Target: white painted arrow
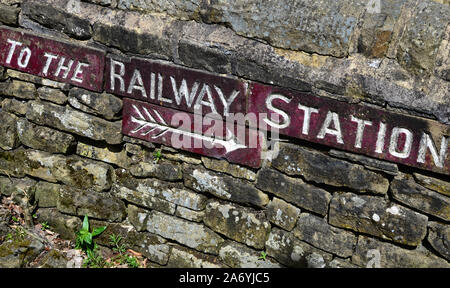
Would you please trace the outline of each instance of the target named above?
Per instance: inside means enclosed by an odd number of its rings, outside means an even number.
[[[161,132],[157,134],[152,136],[152,140],[158,138],[169,132],[180,134],[190,137],[210,142],[214,145],[218,144],[224,147],[227,153],[240,149],[247,147],[242,144],[237,143],[234,138],[232,133],[227,127],[226,132],[227,134],[225,140],[211,137],[200,134],[190,132],[168,126],[168,125],[158,111],[152,110],[158,119],[159,123],[157,121],[146,108],[147,107],[142,107],[142,109],[147,117],[147,118],[140,112],[138,107],[133,104],[132,106],[140,119],[138,119],[131,115],[131,121],[140,125],[135,129],[130,132],[133,133],[137,133],[142,130],[146,128],[150,128],[151,129],[140,134],[144,136],[156,130],[160,130]]]

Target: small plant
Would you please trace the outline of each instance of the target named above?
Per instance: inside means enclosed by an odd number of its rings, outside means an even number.
[[[161,155],[161,150],[156,150],[153,154],[154,160],[155,158],[155,163],[156,163],[161,159],[162,153]]]
[[[5,239],[5,241],[11,240],[13,237],[14,236],[10,233],[8,233]]]
[[[104,267],[104,265],[100,265],[104,261],[101,256],[98,255],[96,251],[98,247],[93,240],[93,238],[101,234],[106,228],[106,226],[99,227],[92,230],[92,232],[89,231],[89,226],[88,217],[89,216],[85,215],[82,227],[80,231],[76,235],[76,249],[80,249],[86,253],[88,257],[84,264],[89,267]]]
[[[127,249],[125,245],[119,243],[122,241],[122,237],[119,235],[112,234],[111,236],[110,234],[110,244],[113,246],[112,250],[117,253],[119,254],[114,259],[114,261],[116,261],[120,264],[126,264],[130,268],[139,268],[140,266],[136,257],[125,254]]]
[[[266,259],[267,253],[263,251],[261,251],[260,257],[257,259],[263,259],[261,260],[266,261]]]
[[[50,227],[47,221],[43,222],[41,224],[41,230],[44,231],[50,228]]]
[[[126,252],[126,248],[124,244],[120,244],[122,237],[119,235],[112,234],[111,236],[110,234],[110,244],[114,247],[111,249],[115,252],[120,254],[121,255],[125,253]]]
[[[19,219],[17,217],[13,216],[12,217],[13,222],[14,222],[18,223],[19,221]]]
[[[138,268],[140,267],[138,262],[136,258],[137,257],[125,255],[126,257],[126,261],[129,268]]]

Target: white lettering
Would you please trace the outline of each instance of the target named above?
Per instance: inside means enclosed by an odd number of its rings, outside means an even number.
[[[371,126],[372,124],[372,122],[357,118],[355,116],[351,115],[351,121],[357,123],[357,130],[354,147],[357,148],[361,148],[362,146],[362,139],[365,127],[366,126]]]
[[[64,66],[65,58],[66,57],[61,57],[60,61],[59,61],[57,69],[54,74],[55,77],[58,77],[61,71],[64,71],[62,78],[66,79],[72,66],[74,61],[73,60],[69,60],[69,62],[67,66]]]
[[[31,50],[28,48],[26,47],[21,50],[18,60],[18,66],[21,68],[26,68],[28,65],[31,55]],[[24,58],[25,56],[25,60]]]
[[[125,92],[125,83],[123,77],[125,73],[125,67],[123,63],[115,60],[111,58],[110,77],[110,86],[112,91],[116,90],[115,89],[115,79],[118,79],[120,84],[120,92]],[[115,71],[115,66],[119,66],[119,73],[118,75]]]
[[[269,110],[273,111],[278,114],[281,115],[284,120],[284,123],[278,122],[279,123],[274,122],[266,117],[265,119],[264,117],[264,122],[271,126],[276,128],[279,129],[283,129],[289,126],[290,124],[290,118],[288,114],[282,110],[275,108],[272,103],[274,99],[279,99],[287,103],[290,103],[291,99],[288,98],[280,94],[270,94],[266,99],[266,106]]]
[[[11,47],[8,54],[6,61],[7,64],[10,64],[12,59],[12,57],[14,53],[17,46],[22,46],[22,43],[20,42],[14,41],[10,39],[7,39],[7,42],[11,44]]]
[[[46,76],[47,76],[48,72],[50,66],[52,61],[55,59],[57,59],[57,55],[52,54],[45,52],[43,56],[47,58],[46,63],[43,69],[42,73]]]
[[[214,87],[224,107],[223,117],[224,116],[228,116],[229,114],[229,108],[232,103],[236,98],[239,94],[239,91],[233,91],[228,99],[228,100],[225,98],[222,91],[219,87],[215,86]]]
[[[143,97],[147,98],[147,96],[140,71],[137,69],[135,69],[129,85],[127,91],[128,94],[132,94],[133,90],[135,90],[135,89],[140,91]]]
[[[443,169],[446,156],[449,138],[447,138],[444,136],[442,137],[440,151],[439,155],[437,154],[437,150],[433,141],[431,137],[427,133],[423,133],[420,143],[419,148],[417,162],[420,163],[425,163],[427,148],[430,150],[433,159],[436,166]]]
[[[383,153],[385,142],[386,129],[386,125],[384,122],[380,122],[380,125],[377,137],[375,153]]]
[[[82,75],[83,71],[82,72],[83,67],[89,67],[89,64],[80,62],[79,61],[76,67],[75,71],[71,79],[71,81],[78,82],[78,83],[82,83],[83,81]]]
[[[324,139],[325,135],[328,134],[336,136],[337,142],[340,144],[344,144],[344,142],[342,138],[341,127],[340,129],[339,115],[336,113],[329,111],[327,114],[326,118],[318,134],[317,138],[320,139]],[[334,129],[329,129],[331,122],[333,122]]]
[[[177,89],[177,86],[176,81],[174,77],[170,76],[170,78],[172,85],[173,91],[177,105],[180,105],[183,97],[185,98],[187,105],[190,109],[194,100],[199,86],[199,82],[195,82],[192,87],[191,93],[190,94],[187,86],[187,82],[184,78],[182,81],[179,89]]]
[[[165,98],[162,96],[163,88],[163,78],[161,74],[158,74],[158,100],[164,102],[168,103],[172,103],[172,100],[167,98]]]
[[[403,159],[408,157],[411,151],[413,134],[412,133],[412,132],[407,129],[398,127],[394,127],[391,134],[389,149],[389,153],[394,156]],[[398,151],[398,141],[400,134],[404,134],[406,138],[404,146],[402,151]]]
[[[195,110],[198,110],[200,107],[202,105],[210,107],[212,113],[217,114],[217,111],[215,106],[214,103],[211,90],[209,86],[206,84],[204,84],[199,94],[195,104],[194,107]],[[205,95],[206,95],[209,101],[203,101],[203,99]]]
[[[319,110],[315,108],[309,107],[300,104],[299,103],[298,108],[304,111],[303,125],[302,128],[302,134],[307,135],[309,134],[309,132],[311,116],[312,113],[318,113],[319,111]]]

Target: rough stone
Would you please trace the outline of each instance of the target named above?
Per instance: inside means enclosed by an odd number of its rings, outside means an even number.
[[[1,125],[0,134],[0,148],[4,150],[11,150],[19,146],[20,143],[17,131],[17,127],[15,123],[17,122],[19,118],[13,114],[4,111],[0,111],[0,121]]]
[[[197,222],[202,222],[203,218],[204,218],[205,212],[204,210],[200,211],[195,211],[181,206],[177,206],[175,215],[179,217],[183,218],[190,221]]]
[[[200,224],[194,223],[172,216],[156,211],[148,211],[138,208],[133,208],[130,212],[130,204],[129,207],[129,218],[131,213],[134,216],[130,218],[130,222],[135,226],[138,231],[142,231],[144,229],[149,232],[157,234],[165,238],[176,241],[184,245],[199,251],[212,254],[217,255],[220,247],[224,240],[217,234],[210,229]]]
[[[47,86],[54,88],[61,89],[65,91],[69,89],[70,85],[71,84],[58,82],[44,78],[30,74],[25,73],[9,69],[7,71],[7,75],[12,78],[22,80],[27,82],[31,82],[35,84]]]
[[[364,167],[370,170],[379,171],[392,175],[398,175],[398,167],[396,164],[383,161],[361,155],[345,152],[332,149],[329,152],[330,155],[338,158],[345,159],[364,165]]]
[[[338,187],[348,187],[360,192],[369,192],[379,194],[385,194],[388,189],[389,183],[387,179],[374,172],[366,170],[363,166],[351,163],[330,157],[322,153],[310,150],[290,144],[280,144],[280,150],[278,155],[273,161],[273,167],[289,175],[300,175],[304,176],[306,180]]]
[[[123,140],[128,143],[125,144],[133,143],[131,144],[141,145],[149,149],[149,150],[153,150],[155,147],[153,143],[139,139],[133,138],[126,136],[125,137],[124,135]],[[137,154],[139,150],[140,151],[144,149],[140,148],[135,152],[132,152],[127,150],[127,152],[129,152],[133,154]]]
[[[449,268],[450,266],[446,261],[432,254],[421,247],[419,247],[414,250],[405,249],[386,242],[379,241],[375,239],[364,236],[359,236],[355,252],[352,257],[352,263],[362,267],[394,268]]]
[[[0,194],[8,197],[11,196],[13,203],[17,204],[17,205],[21,206],[25,213],[28,208],[33,207],[30,205],[34,202],[35,196],[35,187],[36,181],[32,179],[28,178],[19,178],[21,179],[16,178],[4,177],[0,176]],[[25,216],[29,217],[32,215],[27,215]]]
[[[37,213],[38,219],[40,223],[47,222],[51,229],[53,231],[59,234],[62,239],[72,240],[76,239],[76,233],[80,230],[82,226],[82,222],[80,218],[63,214],[59,212],[57,208],[40,208]]]
[[[89,21],[82,18],[58,9],[45,3],[34,1],[26,1],[23,6],[23,11],[26,16],[46,27],[58,30],[74,38],[83,40],[91,38],[92,30]]]
[[[450,15],[450,6],[436,3],[429,1],[420,1],[414,8],[414,14],[408,22],[403,32],[397,48],[397,52],[396,56],[400,64],[410,70],[417,73],[421,73],[425,71],[430,71],[434,66],[437,51],[446,29],[449,15]]]
[[[19,116],[23,116],[26,114],[27,108],[27,102],[23,101],[20,101],[12,98],[8,98],[3,100],[2,105],[2,110],[11,113],[15,114]]]
[[[133,176],[140,177],[154,177],[162,180],[171,181],[181,180],[183,178],[182,173],[182,165],[176,162],[164,161],[158,161],[157,163],[153,162],[140,162],[130,167],[129,171]]]
[[[61,91],[57,89],[55,89],[48,87],[44,86],[37,89],[37,95],[39,99],[48,101],[61,105],[66,104],[67,102],[68,97]]]
[[[355,265],[349,262],[351,261],[347,260],[346,260],[338,258],[334,258],[329,264],[329,267],[332,268],[357,268],[359,267]]]
[[[305,209],[322,215],[326,215],[328,208],[328,204],[331,198],[331,194],[324,190],[305,183],[300,179],[288,177],[277,171],[267,168],[263,168],[258,173],[256,187],[264,191],[272,193],[288,202]]]
[[[118,179],[117,184],[117,188],[124,187],[128,189],[134,190],[136,194],[147,195],[165,200],[175,204],[181,206],[197,211],[203,210],[206,205],[206,196],[194,192],[183,187],[182,183],[175,183],[165,182],[155,179],[137,179],[133,178],[123,170],[117,169],[116,174]]]
[[[20,12],[20,8],[18,8],[0,3],[0,22],[1,22],[8,25],[17,25],[18,21],[18,17]]]
[[[297,219],[300,213],[300,209],[278,198],[274,197],[272,201],[267,205],[267,209],[266,211],[268,220],[274,224],[286,230],[291,231],[294,227],[297,221]]]
[[[427,239],[433,248],[448,261],[450,261],[450,226],[436,222],[429,222],[428,227],[429,227],[429,231]]]
[[[436,75],[443,79],[443,80],[450,81],[450,59],[448,56],[450,53],[450,26],[447,26],[446,32],[439,49],[437,53],[436,60],[435,71]]]
[[[394,199],[410,207],[414,208],[442,219],[446,221],[450,221],[450,198],[448,197],[428,189],[418,184],[414,181],[413,177],[406,174],[401,174],[394,179],[391,183],[390,188]]]
[[[15,97],[21,99],[35,99],[36,97],[36,89],[34,84],[17,80],[12,80],[8,85],[3,92],[4,94],[5,95]]]
[[[145,232],[137,232],[132,225],[126,224],[102,222],[104,221],[90,220],[91,227],[96,227],[107,226],[106,230],[95,239],[97,244],[109,247],[113,247],[110,239],[111,235],[120,236],[122,239],[118,245],[124,245],[128,248],[141,253],[150,260],[159,264],[163,265],[167,264],[170,251],[170,247],[165,239],[157,235]]]
[[[103,94],[96,93],[79,88],[72,88],[69,93],[68,101],[71,106],[77,109],[85,112],[91,114],[99,116],[108,120],[114,120],[120,118],[120,115],[118,115],[122,108],[122,100],[110,94],[102,93]]]
[[[306,243],[301,241],[291,233],[277,228],[273,228],[266,242],[266,249],[267,255],[274,258],[287,267],[310,268],[325,268],[332,259],[332,255],[316,248]]]
[[[27,146],[31,148],[37,149],[54,153],[61,153],[66,154],[72,151],[76,144],[75,137],[69,134],[62,132],[46,127],[37,125],[30,122],[25,119],[20,119],[17,123],[17,127],[18,137],[23,145]]]
[[[49,252],[45,254],[34,267],[43,268],[70,268],[66,265],[68,265],[69,259],[64,253],[58,250],[50,250]]]
[[[26,115],[27,119],[41,125],[44,125],[54,127],[58,129],[99,141],[103,140],[110,144],[119,144],[122,142],[121,127],[121,121],[111,122],[92,116],[90,116],[69,107],[62,107],[54,104],[35,101],[29,102],[29,104]]]
[[[0,246],[0,268],[23,268],[28,266],[44,249],[44,244],[42,240],[34,235],[27,233],[23,239],[18,236],[10,240],[3,242]]]
[[[166,267],[173,268],[225,268],[226,266],[219,261],[218,257],[213,256],[197,252],[197,251],[189,249],[179,246],[173,246],[172,249],[169,261]]]
[[[113,197],[107,193],[98,193],[94,191],[85,189],[82,190],[73,188],[68,186],[62,186],[59,192],[59,196],[57,202],[57,207],[60,212],[72,215],[81,216],[86,216],[94,218],[111,221],[122,221],[126,216],[126,208],[124,203],[117,198]]]
[[[434,178],[423,175],[422,174],[414,173],[414,177],[417,182],[423,186],[427,188],[435,191],[447,196],[450,196],[450,184],[449,182]]]
[[[357,195],[350,193],[336,193],[330,203],[329,219],[329,223],[334,226],[353,230],[353,231],[365,233],[393,241],[397,243],[413,246],[419,245],[426,235],[427,217],[394,203],[390,203],[381,198],[373,196]]]
[[[276,262],[268,258],[266,260],[262,260],[258,251],[253,250],[242,244],[230,241],[223,245],[220,250],[219,253],[220,258],[224,263],[233,268],[281,268],[282,266]]]
[[[234,240],[256,248],[257,249],[263,249],[266,240],[271,227],[263,212],[254,210],[255,209],[240,206],[230,203],[223,203],[213,200],[208,202],[205,212],[204,223],[213,230],[226,236]]]
[[[344,258],[351,256],[353,251],[353,247],[356,243],[357,238],[353,233],[340,229],[334,227],[328,224],[326,220],[310,214],[303,213],[298,217],[297,225],[293,232],[296,237],[318,248],[337,255]]]
[[[237,179],[221,173],[212,172],[200,166],[191,166],[185,165],[183,170],[184,172],[184,182],[185,186],[201,192],[207,192],[221,199],[232,201],[244,204],[251,204],[260,207],[264,207],[269,201],[268,196],[244,180]]]
[[[40,181],[35,186],[35,200],[40,208],[56,207],[59,194],[59,191],[61,187],[61,185],[53,183],[46,182]]]
[[[139,191],[130,189],[124,186],[114,185],[112,190],[115,196],[134,204],[154,210],[166,213],[172,215],[176,212],[176,205],[163,199],[156,197],[148,190],[143,190]]]
[[[250,181],[254,181],[256,178],[256,173],[248,169],[235,164],[230,164],[228,161],[224,160],[213,159],[213,158],[202,157],[201,159],[204,165],[207,169],[210,169],[218,172],[222,172],[238,178],[242,178]]]
[[[388,180],[379,174],[366,170],[363,166],[354,164],[327,156],[321,153],[290,144],[280,144],[280,151],[277,158],[273,160],[273,167],[289,175],[302,175],[307,180],[339,187],[348,187],[356,190],[359,192],[369,192],[379,194],[384,194],[388,191],[389,184]]]
[[[131,159],[129,159],[125,150],[115,151],[111,147],[105,146],[107,147],[99,147],[87,144],[82,142],[78,142],[76,149],[76,154],[81,156],[108,163],[117,165],[117,166],[126,168],[129,167]]]

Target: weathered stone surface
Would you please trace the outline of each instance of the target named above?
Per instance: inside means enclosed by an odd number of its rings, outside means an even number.
[[[401,65],[417,73],[420,73],[433,68],[436,55],[441,40],[445,31],[450,13],[450,6],[436,3],[429,1],[422,1],[416,4],[413,15],[406,26],[399,43],[396,56]]]
[[[256,178],[256,173],[248,169],[235,164],[232,164],[225,160],[220,160],[206,157],[202,157],[201,159],[206,168],[209,169],[219,172],[221,172],[232,175],[233,176],[238,178],[242,178],[250,181],[254,181]]]
[[[181,206],[177,206],[175,215],[179,217],[183,218],[190,221],[196,222],[200,222],[203,220],[205,213],[205,211],[204,210],[200,211],[195,211]]]
[[[13,113],[20,116],[24,116],[26,114],[27,108],[27,102],[23,101],[21,101],[11,98],[6,98],[8,99],[4,99],[2,103],[2,110],[7,111],[5,112]]]
[[[153,144],[150,142],[139,139],[126,136],[124,136],[123,139],[126,143],[127,142],[126,144],[130,143],[138,145],[141,145],[151,150],[155,148],[154,144]],[[135,154],[138,151],[134,150],[136,152],[132,152],[127,150],[127,152],[129,152],[133,154]],[[140,150],[143,150],[141,147]],[[136,147],[135,145],[134,147]]]
[[[82,222],[80,218],[73,216],[66,215],[61,213],[55,208],[42,208],[38,210],[37,214],[39,222],[47,222],[51,229],[53,231],[59,234],[61,238],[73,241],[76,237],[76,233],[80,230],[82,226]]]
[[[182,162],[190,164],[197,165],[201,164],[202,162],[201,160],[196,158],[184,155],[180,153],[173,154],[169,153],[163,153],[162,156],[164,158],[173,161]]]
[[[450,59],[448,56],[450,53],[450,26],[447,26],[447,28],[439,49],[438,50],[437,54],[436,59],[435,71],[436,75],[443,79],[443,80],[450,81]]]
[[[85,39],[89,39],[92,33],[92,29],[90,25],[89,21],[66,12],[41,2],[33,1],[26,1],[23,6],[23,12],[31,19],[46,27],[58,30],[74,38],[83,40]]]
[[[388,174],[393,175],[398,175],[398,168],[396,164],[387,162],[380,160],[361,155],[340,151],[332,149],[329,152],[330,155],[338,158],[345,159],[364,165],[364,167],[370,170],[381,171]]]
[[[107,121],[75,110],[69,107],[62,107],[54,104],[35,101],[29,103],[28,109],[26,115],[27,119],[41,125],[46,125],[95,140],[103,140],[110,144],[119,144],[122,142],[121,127],[121,121],[111,122]]]
[[[268,220],[278,226],[286,230],[291,231],[294,227],[297,221],[297,219],[300,213],[300,209],[278,198],[274,197],[272,201],[271,200],[267,206],[266,212]]]
[[[0,3],[0,22],[1,22],[8,25],[17,25],[19,12],[20,12],[20,8],[18,8]]]
[[[207,197],[192,191],[183,187],[182,183],[175,183],[165,182],[155,179],[137,179],[133,178],[123,170],[118,169],[116,170],[117,182],[116,188],[125,187],[128,189],[134,190],[136,194],[147,195],[159,198],[184,207],[197,211],[205,209]]]
[[[13,114],[4,111],[0,111],[0,148],[4,150],[11,150],[19,146],[20,144],[19,138],[17,134],[17,127],[15,123],[17,122],[19,118]]]
[[[417,182],[423,186],[427,188],[435,191],[440,193],[444,195],[450,196],[450,184],[449,182],[434,178],[423,175],[422,174],[414,173],[414,177]]]
[[[173,246],[172,249],[169,261],[166,267],[173,268],[223,268],[228,267],[221,263],[217,257],[197,252],[197,251],[189,249],[179,246]]]
[[[262,260],[258,251],[253,250],[242,244],[230,241],[225,244],[221,248],[219,252],[220,259],[229,266],[233,268],[281,268],[282,266],[269,258],[266,258],[266,260]]]
[[[19,178],[21,179],[0,176],[0,194],[7,196],[11,196],[13,202],[21,207],[25,211],[24,215],[27,217],[31,217],[31,215],[28,215],[28,209],[33,207],[32,204],[34,202],[35,192],[35,187],[36,181],[32,179],[28,178]],[[24,219],[27,220],[32,220],[30,219]]]
[[[162,180],[171,181],[181,180],[183,178],[182,173],[182,165],[176,162],[164,161],[158,161],[157,163],[151,162],[140,162],[136,164],[131,166],[129,170],[132,175],[138,177],[154,177]]]
[[[37,236],[27,232],[23,238],[17,236],[10,240],[3,242],[0,246],[0,268],[23,268],[28,266],[44,249],[44,240]]]
[[[406,174],[402,174],[398,176],[391,182],[390,189],[394,198],[398,201],[408,206],[440,218],[447,221],[450,221],[450,198],[448,197],[428,189],[418,184],[414,181],[413,177]]]
[[[359,232],[365,233],[386,239],[399,243],[414,246],[419,245],[426,235],[427,217],[417,213],[407,208],[385,201],[384,199],[373,196],[360,196],[350,193],[336,193],[330,203],[329,219],[329,223],[334,226],[350,229]]]
[[[79,110],[95,115],[99,116],[108,120],[114,120],[120,118],[118,114],[122,108],[122,100],[119,98],[110,94],[103,93],[101,94],[89,91],[79,88],[72,88],[69,93],[68,101],[71,106]]]
[[[264,191],[272,193],[281,198],[289,202],[307,210],[312,211],[321,215],[326,215],[328,208],[328,204],[331,198],[331,194],[324,190],[305,183],[300,179],[288,177],[277,171],[267,168],[263,168],[258,172],[256,187]]]
[[[347,55],[350,38],[355,28],[361,13],[363,12],[366,4],[358,1],[347,1],[343,2],[329,1],[320,2],[310,1],[292,2],[284,0],[276,2],[244,1],[220,1],[205,7],[200,0],[190,1],[168,1],[164,2],[119,0],[118,8],[137,8],[152,11],[163,12],[182,19],[197,20],[202,20],[208,23],[225,23],[237,33],[246,37],[263,39],[274,46],[323,54],[329,54],[340,57]],[[324,23],[333,23],[330,27]]]
[[[44,86],[37,89],[37,96],[42,100],[50,101],[51,102],[62,105],[66,103],[68,98],[63,92],[57,89],[55,89],[48,87]]]
[[[125,150],[115,151],[108,147],[99,147],[87,144],[82,142],[78,142],[76,149],[76,153],[81,156],[108,163],[117,165],[117,166],[126,168],[129,166],[131,159],[129,159]]]
[[[163,199],[156,197],[148,190],[141,190],[139,191],[130,189],[124,186],[114,185],[112,190],[115,196],[134,204],[162,212],[172,215],[174,214],[176,209],[176,205]]]
[[[173,240],[196,250],[203,252],[217,255],[221,244],[224,240],[217,234],[210,229],[200,224],[194,223],[172,216],[156,211],[147,211],[136,207],[132,208],[130,204],[128,208],[129,220],[138,231],[142,231],[144,229],[149,232],[157,234],[165,238]],[[132,218],[130,215],[131,212]]]
[[[47,253],[41,258],[39,260],[35,267],[42,268],[70,268],[66,265],[68,265],[69,259],[64,253],[58,250],[51,250]]]
[[[167,264],[170,251],[170,247],[165,239],[157,235],[145,232],[138,233],[133,226],[128,224],[112,223],[94,220],[90,220],[91,227],[107,226],[106,230],[101,234],[95,238],[95,242],[101,245],[109,247],[113,247],[110,238],[113,235],[123,237],[119,244],[143,254],[146,257],[150,260],[159,264],[163,265]]]
[[[59,191],[61,187],[62,186],[58,184],[41,181],[35,185],[35,200],[37,203],[38,207],[44,207],[42,208],[51,207],[56,207],[59,194]]]
[[[347,260],[340,259],[336,257],[329,263],[329,267],[332,268],[357,268],[359,267],[355,265],[349,262],[351,261]]]
[[[12,80],[8,85],[3,92],[4,94],[5,95],[15,97],[21,99],[35,99],[36,97],[36,88],[34,84],[17,80]]]
[[[16,177],[22,177],[26,174],[35,177],[40,178],[49,182],[55,182],[59,181],[70,186],[77,187],[81,189],[92,188],[97,191],[109,190],[111,184],[113,171],[111,166],[103,163],[81,158],[77,156],[72,156],[64,157],[61,155],[54,155],[47,152],[31,150],[16,150],[7,152],[0,152],[0,163],[3,171]]]
[[[429,222],[428,227],[429,227],[429,231],[427,239],[433,248],[448,261],[450,261],[450,226],[436,222]]]
[[[57,202],[57,207],[60,212],[78,216],[84,216],[86,215],[93,218],[112,221],[122,221],[126,216],[126,208],[124,203],[117,198],[113,197],[107,193],[96,193],[95,191],[83,189],[77,189],[67,186],[62,186],[59,192],[59,196]]]
[[[299,240],[293,234],[277,228],[273,228],[266,243],[266,247],[267,255],[276,259],[281,263],[289,267],[294,267],[303,268],[307,267],[312,268],[325,268],[332,259],[332,255],[316,248],[306,243]]]
[[[70,85],[71,84],[58,82],[44,78],[30,74],[25,73],[14,70],[8,69],[7,71],[7,75],[12,78],[22,80],[27,82],[31,82],[35,84],[47,86],[55,88],[64,90],[65,91],[69,89]]]
[[[200,166],[193,166],[185,165],[183,170],[184,172],[184,182],[185,186],[201,192],[207,192],[219,198],[245,204],[251,204],[262,207],[269,203],[269,197],[249,183],[243,180],[233,178],[233,177],[219,173],[212,172]]]
[[[355,253],[352,257],[352,263],[362,267],[396,268],[449,268],[450,266],[446,261],[432,254],[421,246],[413,250],[404,249],[389,243],[379,241],[375,239],[364,236],[358,236],[358,242]]]
[[[304,176],[306,180],[339,187],[348,187],[360,192],[369,192],[379,194],[386,194],[389,184],[388,180],[379,174],[367,170],[362,166],[333,158],[321,153],[290,144],[280,144],[280,151],[277,157],[273,161],[273,167],[289,175],[300,175]]]
[[[351,256],[353,251],[353,247],[356,243],[357,238],[353,233],[340,229],[334,227],[328,224],[326,220],[310,214],[303,213],[298,217],[297,225],[293,232],[296,237],[318,248],[345,258]]]
[[[205,212],[204,223],[213,230],[239,242],[244,243],[257,249],[263,249],[266,240],[271,227],[263,212],[254,210],[255,209],[240,206],[230,203],[223,203],[213,200],[208,202]]]
[[[20,119],[17,123],[17,127],[18,137],[23,145],[27,146],[31,148],[37,149],[54,153],[61,153],[66,154],[72,151],[76,144],[75,137],[70,134],[62,132],[46,127],[37,125],[28,121],[25,119]]]

